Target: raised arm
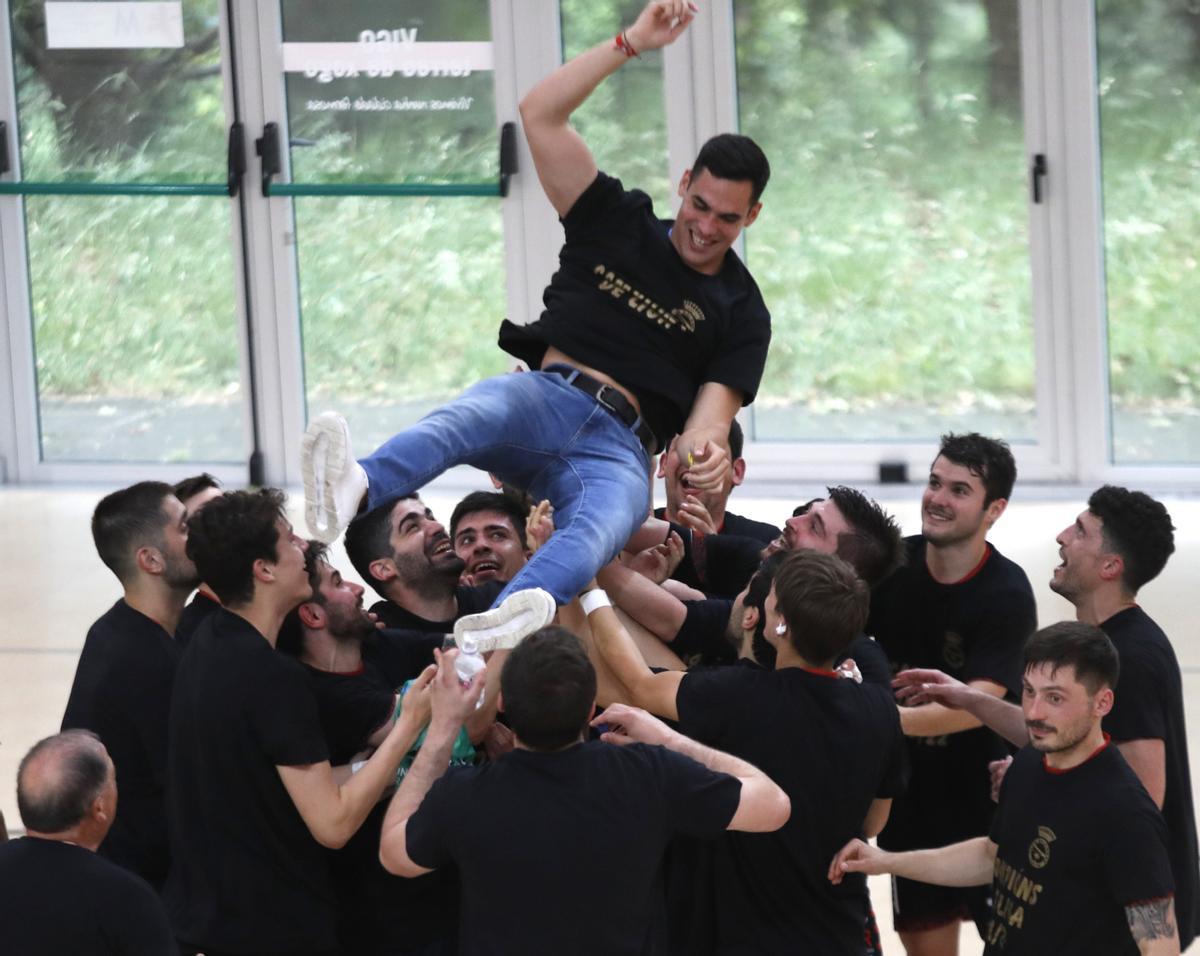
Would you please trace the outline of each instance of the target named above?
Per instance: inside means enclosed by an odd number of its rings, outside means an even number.
[[[985,885],[991,881],[997,846],[988,837],[978,837],[939,848],[895,853],[881,850],[857,839],[851,841],[837,853],[830,865],[828,877],[832,883],[839,884],[846,873],[859,872],[870,875],[891,874],[922,882],[945,886],[966,886]]]
[[[664,746],[695,760],[711,770],[738,778],[742,786],[738,808],[726,829],[747,832],[772,832],[787,823],[791,810],[790,800],[784,791],[760,770],[741,758],[705,746],[669,728],[644,710],[615,703],[593,719],[592,726],[606,725],[609,729],[601,735],[604,742],[620,744],[638,742]]]
[[[722,443],[728,434],[733,419],[742,404],[743,396],[741,392],[716,382],[706,382],[699,389],[683,431],[677,439],[677,452],[681,458],[689,460],[689,480],[694,487],[707,490],[720,489],[733,465]]]
[[[570,117],[604,79],[616,71],[630,55],[613,40],[606,40],[564,64],[533,87],[520,103],[523,125],[540,181],[548,198],[560,217],[564,217],[597,174],[596,163],[585,142],[570,125]],[[685,0],[656,0],[647,5],[635,22],[620,34],[624,45],[637,53],[658,49],[674,41],[687,27],[694,15],[694,8]]]
[[[652,672],[611,606],[599,606],[588,612],[588,621],[597,652],[614,676],[625,688],[632,702],[656,715],[678,721],[677,693],[685,672],[675,671]]]
[[[428,688],[435,672],[431,665],[414,683],[406,696],[408,704],[375,752],[359,771],[340,786],[328,761],[302,766],[277,766],[277,771],[298,812],[315,839],[323,846],[335,849],[342,847],[358,829],[394,778],[400,762],[414,743],[429,717]]]
[[[657,584],[615,560],[597,573],[597,581],[618,607],[664,642],[672,642],[677,635],[687,616],[687,609],[683,602]]]
[[[898,699],[909,706],[901,709],[902,726],[907,735],[930,736],[965,729],[947,716],[947,712],[956,711],[974,718],[971,727],[982,723],[1020,748],[1030,741],[1021,707],[1002,699],[1004,690],[1000,685],[985,681],[963,683],[938,670],[930,669],[909,669],[896,675],[893,684]],[[927,734],[909,728],[932,727],[954,728],[930,730]]]

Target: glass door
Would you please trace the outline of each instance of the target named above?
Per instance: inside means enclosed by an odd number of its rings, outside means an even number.
[[[223,74],[219,0],[154,3],[84,3],[14,0],[8,4],[16,111],[6,122],[0,204],[8,204],[6,223],[22,223],[27,273],[36,419],[35,456],[40,463],[245,461],[244,409],[227,150],[230,101]]]

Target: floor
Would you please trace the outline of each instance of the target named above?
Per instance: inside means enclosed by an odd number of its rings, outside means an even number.
[[[0,564],[0,669],[5,689],[0,698],[0,808],[11,830],[19,829],[14,790],[16,767],[22,755],[36,740],[57,731],[86,629],[120,594],[115,580],[98,560],[90,539],[89,521],[92,508],[109,488],[68,489],[0,488],[0,539],[4,544]],[[1141,604],[1172,637],[1183,670],[1189,722],[1194,729],[1200,719],[1200,642],[1193,630],[1194,596],[1190,594],[1200,563],[1200,497],[1163,496],[1177,526],[1177,552],[1160,578],[1142,590]],[[1042,624],[1070,617],[1070,607],[1045,585],[1058,558],[1053,538],[1080,511],[1087,492],[1061,488],[1028,490],[1026,501],[1019,486],[1017,496],[990,536],[998,549],[1021,564],[1033,583]],[[734,494],[734,511],[778,524],[796,504],[820,493],[821,489],[746,485]],[[437,516],[447,520],[454,503],[469,489],[486,486],[459,472],[431,487],[425,497]],[[892,486],[876,491],[908,530],[918,529],[918,488]],[[872,889],[888,953],[902,952],[891,928],[888,890],[884,880],[873,880]],[[973,930],[963,930],[962,956],[978,955],[983,948]],[[1192,768],[1200,767],[1199,729],[1191,737]],[[354,573],[338,548],[334,557],[348,578]],[[302,517],[292,499],[293,521],[302,529]]]

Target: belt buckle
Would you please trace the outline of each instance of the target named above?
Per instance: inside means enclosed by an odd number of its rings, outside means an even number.
[[[606,394],[610,391],[620,394],[617,390],[605,382],[597,391],[594,396],[596,401],[612,413],[619,416],[620,412],[614,404],[606,399]]]

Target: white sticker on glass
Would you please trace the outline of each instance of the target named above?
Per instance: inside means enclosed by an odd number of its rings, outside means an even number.
[[[49,0],[44,5],[48,49],[98,49],[177,48],[184,46],[184,36],[181,0],[170,2],[55,2]]]

